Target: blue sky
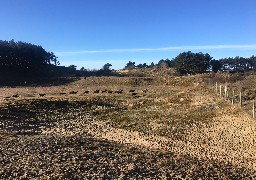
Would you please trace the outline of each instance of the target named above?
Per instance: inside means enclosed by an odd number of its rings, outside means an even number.
[[[72,64],[91,69],[95,68],[99,69],[106,63],[111,63],[114,69],[123,68],[128,61],[135,61],[137,64],[145,62],[149,64],[152,62],[157,63],[160,59],[173,58],[182,52],[187,51],[209,53],[212,57],[216,58],[240,56],[249,57],[256,54],[256,0],[213,0],[209,1],[201,0],[72,0],[0,0],[0,40],[7,40],[24,41],[34,44],[41,45],[45,50],[54,52],[59,58],[61,65],[67,66]]]

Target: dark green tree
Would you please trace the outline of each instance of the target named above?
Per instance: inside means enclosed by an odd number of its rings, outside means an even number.
[[[135,67],[139,69],[140,69],[144,68],[143,64],[139,64]]]
[[[110,67],[113,66],[109,63],[107,63],[103,66],[103,70],[106,71],[110,71]]]
[[[168,66],[168,62],[166,62],[166,61],[162,59],[158,62],[157,67],[162,68],[167,68]]]
[[[153,61],[148,67],[149,68],[154,68],[155,65]]]
[[[82,71],[88,71],[83,67],[79,70]]]
[[[225,71],[240,72],[248,71],[253,70],[255,70],[256,66],[256,60],[255,56],[251,56],[250,58],[245,58],[237,56],[233,58],[230,57],[228,58],[219,59],[219,61],[222,65],[222,69]]]
[[[212,71],[216,73],[217,72],[221,70],[222,66],[222,63],[221,65],[220,61],[213,59],[215,60],[211,60],[210,63]]]
[[[148,68],[148,65],[145,63],[143,63],[143,68]]]
[[[124,69],[128,70],[135,69],[136,65],[135,67],[135,62],[133,62],[129,61],[125,67]]]
[[[71,69],[73,70],[76,70],[77,66],[75,65],[71,65],[67,67]]]
[[[187,52],[184,52],[179,54],[176,58],[173,59],[173,65],[176,70],[182,75],[188,74],[192,74],[203,73],[210,69],[210,62],[212,58],[208,53],[204,54],[200,52],[201,53],[193,53],[190,51]]]
[[[0,39],[0,68],[22,69],[40,69],[45,65],[59,65],[59,62],[53,52],[48,52],[44,50],[41,46],[35,45],[29,43],[21,42],[15,42],[14,40],[8,41],[1,41]]]
[[[141,64],[138,64],[136,67],[136,68],[141,69],[149,68],[147,67],[149,66],[145,63]]]
[[[249,58],[250,65],[250,69],[255,70],[256,68],[256,55],[255,57],[254,55]]]

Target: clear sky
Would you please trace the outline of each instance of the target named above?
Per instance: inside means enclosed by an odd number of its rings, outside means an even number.
[[[23,41],[42,46],[47,51],[53,51],[59,58],[61,65],[67,66],[72,64],[91,69],[95,68],[99,69],[106,63],[111,63],[114,69],[123,68],[128,61],[135,61],[137,64],[146,62],[148,65],[152,62],[157,63],[160,59],[173,58],[182,52],[187,51],[208,53],[216,59],[224,57],[233,57],[238,56],[249,57],[256,54],[256,0],[71,0],[0,0],[0,40],[8,40]]]

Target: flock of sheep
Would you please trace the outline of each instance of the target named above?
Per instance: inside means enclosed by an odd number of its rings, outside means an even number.
[[[122,94],[126,92],[123,89],[116,90],[106,89],[99,90],[101,89],[98,89],[94,90],[85,90],[79,95],[92,94]],[[150,91],[147,89],[138,90],[134,89],[131,89],[127,91],[127,93],[131,94],[133,97],[137,97],[140,92],[146,94],[144,93],[148,93]],[[77,95],[79,91],[75,90],[71,90],[73,91],[65,92],[60,92],[57,94],[61,96],[68,95]],[[6,99],[17,98],[21,97],[21,95],[17,93],[14,93],[16,94],[6,96],[2,99]],[[34,95],[38,97],[43,97],[47,96],[47,93],[38,93]]]
[[[91,91],[91,93],[95,94],[102,93],[116,94],[120,94],[124,93],[124,90],[123,89],[115,90],[110,90],[106,89],[100,90],[101,89],[97,89],[93,91]],[[134,89],[132,89],[127,92],[131,93],[131,95],[136,95],[139,93]],[[77,91],[71,91],[67,94],[76,94],[79,92]],[[90,90],[86,90],[81,94],[88,94],[90,93]],[[144,89],[140,91],[143,93],[147,93],[148,91],[148,89]],[[62,92],[61,91],[60,95],[65,95],[68,93]]]

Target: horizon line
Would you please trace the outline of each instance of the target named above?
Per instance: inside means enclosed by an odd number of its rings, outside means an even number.
[[[69,51],[56,51],[55,54],[60,56],[63,55],[82,54],[90,54],[105,53],[109,53],[128,52],[132,52],[155,51],[163,51],[182,50],[200,50],[223,49],[234,49],[247,50],[251,50],[255,49],[256,51],[256,44],[253,44],[249,45],[214,45],[196,46],[174,46],[158,48],[140,48],[122,49],[114,49],[96,50],[87,50]]]

